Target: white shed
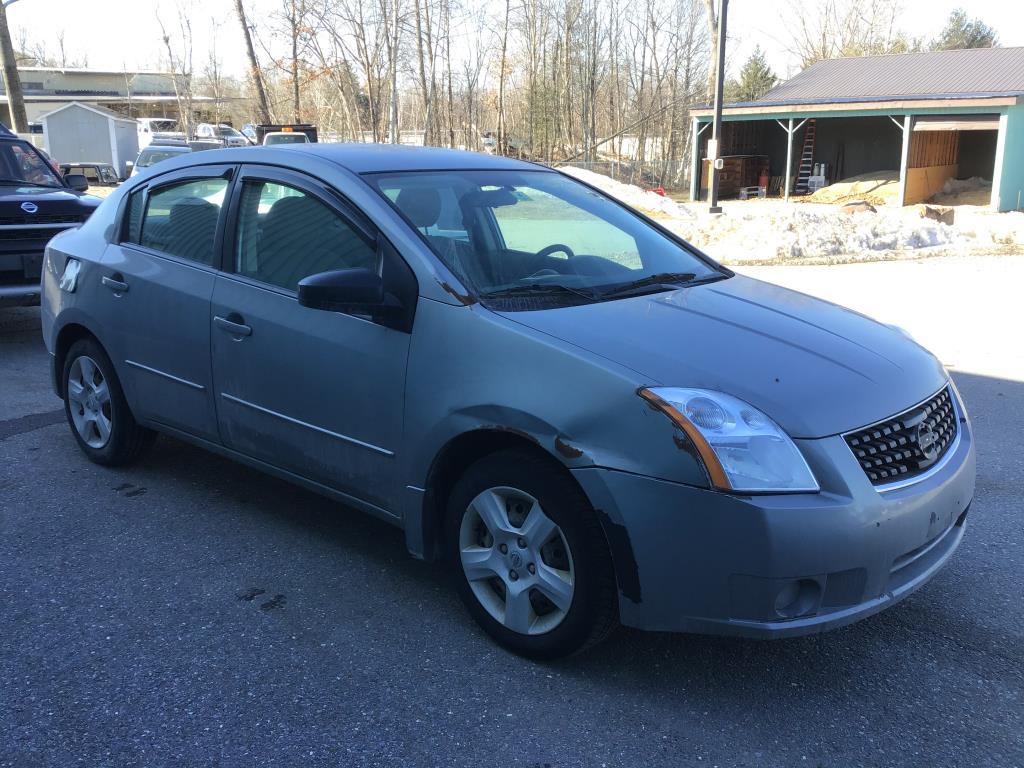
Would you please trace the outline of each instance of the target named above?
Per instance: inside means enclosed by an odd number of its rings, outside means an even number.
[[[127,174],[126,162],[135,160],[138,153],[138,137],[136,121],[99,106],[73,101],[40,117],[43,127],[46,150],[57,163],[100,162],[111,164],[123,179]]]

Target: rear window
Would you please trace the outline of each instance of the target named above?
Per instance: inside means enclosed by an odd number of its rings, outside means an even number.
[[[188,149],[182,148],[176,149],[144,150],[139,156],[137,164],[140,167],[147,167],[164,160],[188,153]]]

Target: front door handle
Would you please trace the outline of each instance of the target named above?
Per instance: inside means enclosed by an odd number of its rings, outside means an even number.
[[[232,313],[229,317],[214,316],[214,323],[221,329],[234,336],[248,336],[252,334],[252,329],[249,325],[229,319],[233,317],[240,321],[243,319],[236,314]]]
[[[116,272],[115,275],[111,277],[103,276],[101,279],[102,284],[111,290],[116,294],[127,292],[129,289],[129,285],[123,281],[123,276]]]

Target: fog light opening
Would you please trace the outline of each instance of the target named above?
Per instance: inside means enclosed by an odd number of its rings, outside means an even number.
[[[821,596],[821,589],[818,582],[810,579],[800,579],[788,582],[779,592],[775,600],[775,611],[780,618],[791,619],[810,614],[815,612],[820,604]]]

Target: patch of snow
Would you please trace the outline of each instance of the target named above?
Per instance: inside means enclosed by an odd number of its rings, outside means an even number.
[[[673,217],[686,218],[694,216],[687,208],[668,197],[643,189],[638,186],[622,183],[601,174],[577,167],[568,166],[557,169],[564,173],[600,189],[609,195],[630,206],[641,211]]]
[[[1024,253],[1024,213],[994,213],[982,206],[957,206],[953,226],[922,217],[916,208],[880,207],[877,212],[842,213],[838,205],[787,203],[777,200],[723,201],[723,215],[708,214],[706,203],[678,203],[670,199],[587,170],[564,167],[565,172],[656,218],[660,223],[718,260],[732,263],[801,260],[830,261],[850,261],[943,254],[966,254],[974,252],[1011,251]],[[956,192],[975,187],[980,180],[971,179],[949,184]]]
[[[991,189],[992,183],[980,177],[971,177],[967,179],[961,179],[951,178],[947,179],[942,188],[940,193],[944,195],[956,195],[965,191],[969,191]]]

